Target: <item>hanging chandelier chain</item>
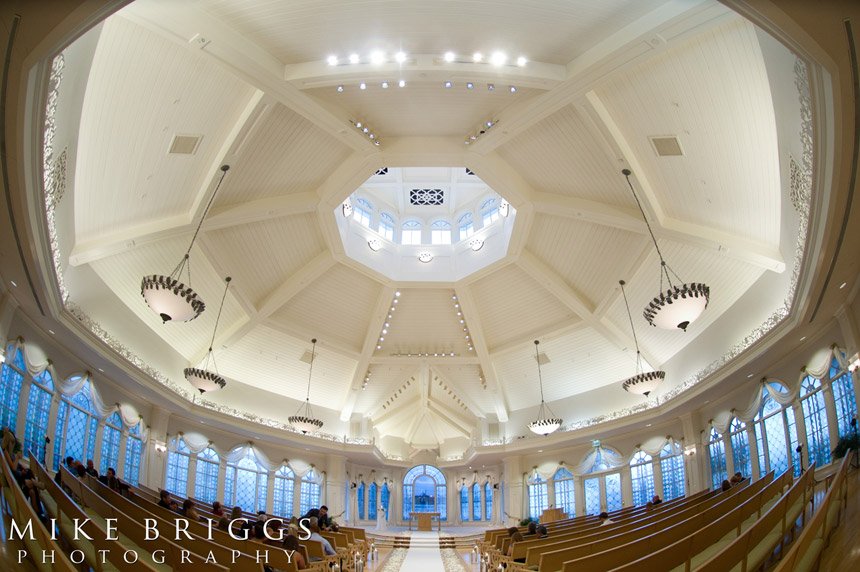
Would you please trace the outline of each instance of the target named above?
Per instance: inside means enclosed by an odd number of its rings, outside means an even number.
[[[310,407],[309,402],[309,395],[312,377],[313,366],[315,359],[315,348],[317,341],[316,339],[312,339],[312,353],[310,362],[308,383],[306,397],[306,401],[308,408]]]
[[[229,276],[225,278],[225,287],[217,316],[212,336],[209,347],[210,354],[213,350],[215,338],[222,313],[226,297],[232,278]],[[189,273],[190,271],[190,265],[189,267]]]
[[[661,263],[661,292],[662,290],[662,282],[663,274],[665,273],[670,289],[673,285],[667,269],[668,265],[666,263],[643,207],[638,197],[630,180],[631,171],[628,169],[623,169],[622,173],[625,177],[629,187],[639,209],[654,244]],[[673,270],[672,272],[680,282],[681,280]]]
[[[540,391],[541,397],[541,413],[542,413],[544,401],[544,395],[542,386],[542,382],[541,367],[538,348],[539,343],[538,339],[534,341],[535,346],[536,358],[538,368],[539,380]]]
[[[214,191],[210,197],[196,228],[191,241],[185,255],[187,259],[204,221],[212,205],[217,194],[230,167],[226,164],[221,167],[222,173]]]
[[[634,323],[632,319],[632,314],[630,310],[628,300],[624,286],[626,284],[624,280],[620,280],[619,283],[621,287],[622,293],[624,299],[630,325],[636,349],[636,357],[637,373],[641,373],[642,368],[641,363],[641,353],[638,344],[638,340],[635,329]]]

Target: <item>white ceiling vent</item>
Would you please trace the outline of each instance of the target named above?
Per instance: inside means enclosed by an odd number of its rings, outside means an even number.
[[[174,154],[193,155],[196,151],[202,138],[202,135],[175,135],[171,143],[169,150],[169,154]]]
[[[676,156],[683,156],[683,152],[678,139],[676,136],[653,136],[649,138],[656,154],[661,157]]]
[[[547,355],[546,353],[540,353],[535,359],[540,365],[544,365],[550,363],[550,359]]]
[[[300,361],[309,364],[312,362],[312,352],[310,351],[305,351],[303,355],[301,356]]]

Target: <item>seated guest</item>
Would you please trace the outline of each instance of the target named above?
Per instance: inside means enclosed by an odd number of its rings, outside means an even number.
[[[291,561],[296,564],[297,569],[302,570],[307,569],[308,564],[305,560],[297,537],[293,535],[286,535],[283,540],[283,549],[289,552]]]
[[[189,520],[194,521],[200,521],[200,516],[192,500],[186,499],[183,503],[183,505],[181,513]]]
[[[83,478],[86,474],[86,468],[84,464],[79,461],[75,461],[75,466],[73,472],[76,473],[79,478]]]
[[[722,483],[721,487],[722,491],[727,491],[731,489],[732,485],[730,481],[725,479]]]
[[[520,542],[524,540],[523,535],[518,531],[511,535],[511,541],[508,549],[507,556],[513,556],[513,552],[514,546],[517,542]]]
[[[98,470],[94,467],[94,464],[92,459],[91,459],[87,461],[86,470],[85,468],[86,473],[96,478],[99,478],[99,474]]]
[[[663,502],[660,496],[655,494],[652,499],[652,504],[655,505],[661,504]]]
[[[231,511],[231,512],[230,520],[232,521],[238,519],[243,518],[242,509],[238,506],[234,506]]]
[[[226,516],[221,516],[219,520],[218,521],[217,528],[220,530],[225,531],[229,531],[230,521]]]
[[[514,533],[518,532],[518,528],[516,527],[509,527],[507,530],[509,537],[513,535]]]
[[[216,501],[214,501],[212,505],[212,514],[219,517],[224,516],[224,511],[222,506],[220,502]]]
[[[653,509],[654,505],[653,501],[648,501],[645,506],[646,506],[646,511],[649,511]]]
[[[732,485],[737,484],[744,480],[741,472],[737,472],[731,477],[730,482]]]
[[[127,494],[128,490],[128,485],[121,482],[119,478],[116,475],[115,469],[109,467],[104,477],[104,481],[107,486],[112,490],[121,494]]]
[[[327,539],[326,539],[320,535],[320,529],[317,523],[312,521],[308,527],[311,533],[309,540],[313,540],[321,542],[324,550],[325,555],[336,555],[336,552]]]
[[[608,513],[606,512],[601,512],[599,515],[600,522],[600,526],[602,526],[614,523],[614,521],[610,519]]]
[[[160,490],[160,499],[157,504],[162,507],[174,511],[176,511],[178,508],[177,502],[170,498],[170,493],[166,490]]]
[[[28,468],[23,471],[22,475],[23,479],[21,485],[27,499],[37,516],[41,519],[45,520],[45,515],[40,494],[40,490],[45,490],[45,485],[39,481],[32,470]]]
[[[527,531],[524,535],[535,535],[536,533],[537,527],[537,523],[534,521],[530,521],[527,527]]]
[[[544,538],[548,537],[548,531],[546,526],[544,525],[538,525],[536,531],[538,538]]]

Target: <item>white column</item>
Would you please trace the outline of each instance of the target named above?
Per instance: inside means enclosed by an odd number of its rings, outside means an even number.
[[[511,456],[503,459],[503,463],[504,479],[506,484],[504,493],[505,495],[505,507],[511,517],[506,517],[502,514],[502,520],[506,525],[517,524],[517,517],[522,518],[528,515],[522,513],[524,499],[527,499],[527,495],[524,489],[524,482],[520,456]]]
[[[141,475],[140,482],[154,489],[163,488],[166,471],[167,452],[160,452],[155,449],[156,443],[166,445],[168,424],[171,413],[161,408],[153,406],[151,413],[151,423],[149,427],[149,437],[146,445],[147,453],[144,457],[144,465],[141,469]]]
[[[828,424],[828,433],[830,450],[834,449],[839,438],[839,431],[834,397],[831,385],[828,381],[822,379],[822,389],[823,399],[825,406],[826,417]]]
[[[576,514],[570,516],[581,516],[586,514],[585,510],[585,498],[583,477],[575,474],[574,482],[575,510]]]
[[[682,444],[690,444],[695,446],[695,454],[691,456],[685,453],[683,457],[684,458],[686,485],[686,492],[689,494],[694,491],[698,491],[704,488],[704,481],[702,475],[701,460],[703,456],[703,451],[700,439],[702,434],[696,432],[694,427],[692,413],[685,413],[680,416],[683,432]]]
[[[326,457],[326,479],[324,483],[325,491],[325,503],[329,510],[329,515],[337,516],[343,521],[343,516],[338,516],[344,514],[346,509],[345,488],[347,481],[346,463],[347,459],[344,455],[328,454]],[[381,492],[381,486],[378,492],[378,496]]]
[[[25,371],[23,374],[22,388],[18,398],[18,410],[15,431],[15,435],[19,439],[23,445],[27,421],[27,416],[29,405],[29,398],[32,382],[31,376]],[[26,450],[21,453],[26,455]]]
[[[275,470],[269,470],[267,476],[268,477],[267,484],[267,488],[266,505],[265,509],[267,514],[271,515],[274,511],[274,499],[275,477]]]
[[[758,479],[762,477],[759,465],[759,456],[758,445],[754,430],[754,422],[750,422],[746,427],[747,436],[749,447],[750,461],[753,479]]]
[[[128,434],[128,430],[123,426],[120,433],[120,440],[118,454],[115,471],[118,478],[124,478],[125,460],[127,450]]]
[[[105,426],[105,419],[99,419],[97,427],[96,436],[93,459],[94,463],[94,467],[99,468],[101,465],[101,452]]]
[[[622,502],[622,506],[631,506],[633,503],[632,480],[632,472],[629,463],[621,468],[621,482]]]
[[[16,311],[18,307],[16,300],[7,292],[3,292],[0,296],[0,343],[5,344],[9,337],[9,330]],[[6,357],[11,359],[11,355]],[[3,349],[5,350],[5,345]]]
[[[197,455],[192,453],[189,458],[187,479],[186,484],[186,498],[194,497],[195,486],[196,482]]]
[[[54,440],[56,437],[56,428],[58,413],[59,403],[61,399],[60,391],[55,389],[54,393],[52,394],[49,415],[47,433],[51,440],[51,443],[46,443],[45,468],[49,470],[53,466],[54,448]],[[62,436],[66,434],[61,431]]]
[[[660,451],[652,458],[652,471],[654,483],[654,492],[662,499],[664,495],[664,491],[662,473],[662,469],[660,461]]]
[[[232,499],[224,499],[225,491],[227,461],[223,456],[219,456],[219,465],[216,489],[216,500],[220,499],[221,505],[232,506]]]
[[[806,429],[802,406],[799,400],[792,403],[792,406],[795,418],[795,425],[799,444],[803,446],[803,452],[801,456],[801,462],[804,469],[809,467],[809,449],[807,441]],[[789,435],[789,452],[793,459],[794,453],[791,447]]]

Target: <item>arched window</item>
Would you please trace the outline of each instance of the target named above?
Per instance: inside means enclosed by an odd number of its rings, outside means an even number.
[[[708,446],[712,483],[713,487],[717,488],[721,487],[723,481],[728,479],[726,464],[725,449],[724,442],[721,435],[712,427],[710,432]]]
[[[365,520],[365,497],[366,487],[363,481],[359,483],[357,489],[357,493],[358,515],[359,520]]]
[[[123,479],[127,482],[133,485],[138,485],[139,479],[139,474],[141,457],[143,453],[143,446],[141,434],[142,421],[139,421],[136,425],[129,429],[126,444],[126,450],[124,466]]]
[[[630,461],[633,498],[633,505],[644,505],[652,499],[654,494],[653,460],[651,456],[641,450],[634,454]]]
[[[740,472],[743,476],[748,477],[752,474],[748,434],[745,424],[736,417],[731,421],[730,432],[730,436],[732,447],[733,464],[735,472]]]
[[[15,346],[9,345],[6,352],[7,360],[2,366],[2,376],[0,376],[0,427],[8,427],[14,431],[17,425],[19,398],[23,384],[24,374],[27,370],[21,348],[16,349],[10,363],[8,357]]]
[[[472,498],[472,515],[474,521],[481,521],[482,517],[481,486],[476,482],[471,486]]]
[[[468,488],[464,483],[460,489],[459,493],[460,509],[460,520],[464,522],[469,520],[469,507],[468,492]]]
[[[491,484],[488,480],[484,486],[484,495],[485,521],[492,521],[493,501],[493,489]]]
[[[575,494],[574,477],[572,473],[564,467],[560,467],[553,476],[555,496],[554,503],[556,507],[562,509],[570,517],[575,516]]]
[[[368,520],[375,520],[377,517],[377,494],[378,488],[376,482],[371,482],[368,488]]]
[[[403,223],[401,231],[401,243],[404,245],[421,245],[421,224],[417,221],[411,220]]]
[[[404,520],[411,520],[411,512],[439,512],[441,521],[447,520],[447,491],[446,480],[442,472],[437,468],[431,465],[417,465],[409,470],[404,477],[402,501],[403,509],[402,515]]]
[[[451,226],[450,222],[443,220],[437,220],[431,224],[431,244],[436,245],[444,245],[451,244]]]
[[[165,489],[177,495],[184,497],[187,495],[187,484],[190,456],[191,454],[183,438],[179,437],[175,444],[175,448],[168,452],[167,466],[167,470],[165,482]]]
[[[548,506],[548,488],[547,483],[540,475],[536,473],[529,482],[528,488],[529,502],[529,516],[536,519],[540,518],[541,514]]]
[[[684,466],[683,452],[680,446],[672,440],[664,446],[660,454],[660,461],[663,491],[663,500],[669,500],[680,497],[685,496],[685,486],[686,482]]]
[[[302,477],[300,488],[300,513],[303,515],[313,508],[318,508],[320,505],[320,477],[313,467]]]
[[[620,473],[610,473],[605,475],[606,503],[606,511],[616,511],[621,509],[623,505],[622,499],[621,482]]]
[[[596,477],[583,479],[583,483],[585,502],[585,509],[587,514],[598,514],[601,510],[600,483],[600,478]]]
[[[48,432],[48,420],[54,387],[53,379],[49,371],[45,370],[33,378],[31,383],[26,416],[27,422],[25,427],[24,442],[24,455],[30,450],[37,460],[44,465],[46,450],[45,438]]]
[[[821,382],[812,376],[807,376],[802,380],[800,395],[806,430],[808,457],[810,463],[814,462],[820,467],[830,462],[830,444],[828,432],[828,424]]]
[[[266,504],[268,481],[268,471],[259,462],[251,449],[247,449],[245,456],[235,462],[227,464],[225,483],[225,504],[241,507],[244,511],[255,512],[266,509]]]
[[[105,421],[102,438],[101,457],[99,468],[100,474],[105,474],[108,468],[116,468],[118,464],[119,451],[121,435],[122,421],[118,412],[114,412]]]
[[[382,486],[380,491],[381,505],[384,510],[384,517],[387,522],[388,519],[389,508],[390,502],[390,487],[386,481]]]
[[[210,504],[217,500],[217,487],[220,462],[220,457],[216,451],[210,446],[198,453],[195,477],[194,497],[200,501]]]
[[[846,370],[841,370],[838,361],[834,358],[831,363],[829,374],[831,382],[831,387],[835,404],[838,432],[841,437],[851,432],[851,421],[857,414],[857,409],[856,398],[851,373]]]
[[[370,202],[363,198],[358,198],[354,204],[353,217],[358,223],[365,227],[370,228],[372,212],[373,212],[373,208]]]
[[[98,424],[98,418],[93,405],[90,382],[86,379],[77,393],[70,396],[62,395],[60,400],[54,434],[54,453],[53,466],[55,471],[59,469],[61,461],[68,456],[85,462],[94,458],[96,435]]]
[[[287,465],[283,465],[275,472],[274,479],[273,508],[273,515],[284,518],[292,518],[293,512],[295,474]]]
[[[394,241],[394,225],[395,223],[393,217],[389,214],[385,212],[381,213],[378,228],[378,233],[384,238],[390,241]]]
[[[471,212],[465,212],[458,220],[459,240],[463,240],[473,235],[475,231],[474,226],[473,217]]]
[[[483,227],[486,227],[500,219],[500,215],[499,211],[498,202],[495,198],[489,198],[481,204],[480,210],[482,217],[482,223]]]
[[[759,453],[759,464],[760,474],[764,474],[770,471],[780,474],[788,470],[791,460],[787,430],[786,415],[791,415],[792,425],[793,427],[793,410],[789,407],[783,407],[771,396],[767,388],[763,388],[761,404],[754,421],[754,426]],[[787,389],[777,383],[769,383],[771,388],[780,393],[787,393]]]

